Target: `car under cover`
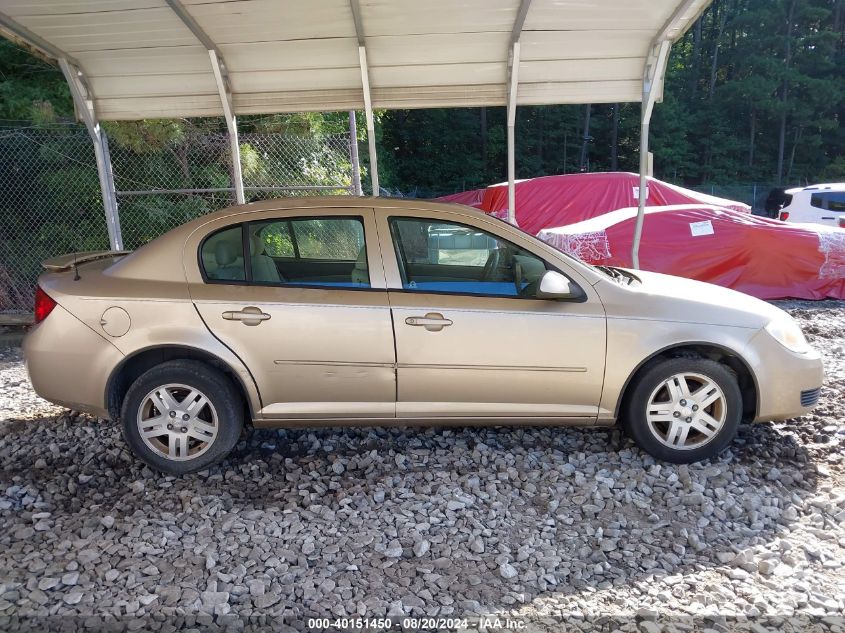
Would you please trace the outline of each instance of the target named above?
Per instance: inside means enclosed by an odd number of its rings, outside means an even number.
[[[761,299],[795,298],[816,300],[828,298],[845,299],[845,230],[821,225],[791,224],[710,205],[676,205],[646,208],[639,254],[642,269],[703,281],[737,290]],[[631,267],[631,252],[637,209],[630,207],[574,224],[541,230],[538,235],[540,239],[591,264]]]

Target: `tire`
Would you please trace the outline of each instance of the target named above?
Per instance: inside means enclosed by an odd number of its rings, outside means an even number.
[[[724,450],[734,439],[742,416],[742,396],[736,375],[731,369],[717,362],[701,358],[674,358],[660,360],[648,366],[635,378],[626,397],[621,417],[624,430],[640,448],[659,460],[674,463],[690,463],[714,457]]]
[[[123,402],[121,416],[124,438],[136,456],[154,469],[170,474],[181,475],[201,470],[224,459],[234,448],[241,434],[244,422],[243,403],[240,395],[230,380],[219,371],[201,362],[185,360],[176,360],[163,363],[149,370],[138,378],[128,390]]]

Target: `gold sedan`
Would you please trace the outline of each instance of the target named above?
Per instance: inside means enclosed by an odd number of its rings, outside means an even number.
[[[36,321],[23,346],[33,386],[47,400],[122,422],[126,440],[140,459],[162,471],[186,474],[223,459],[235,445],[247,420],[257,427],[386,424],[490,424],[610,426],[619,421],[638,445],[662,461],[690,462],[714,456],[730,444],[740,422],[783,419],[809,412],[817,402],[823,377],[821,360],[792,319],[774,306],[728,289],[660,274],[587,265],[494,218],[465,207],[423,201],[334,197],[260,202],[214,212],[175,229],[132,253],[79,253],[48,260],[37,290]]]

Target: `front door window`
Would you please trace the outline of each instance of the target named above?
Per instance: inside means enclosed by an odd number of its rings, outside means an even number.
[[[430,219],[396,217],[390,219],[390,227],[404,289],[412,291],[468,294],[533,298],[546,268],[545,262],[529,252],[499,237],[475,227],[452,222]]]

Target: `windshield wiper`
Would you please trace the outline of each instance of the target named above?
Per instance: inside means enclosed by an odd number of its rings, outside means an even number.
[[[602,271],[615,280],[628,285],[639,279],[633,275],[615,267],[603,266],[596,266],[596,268]]]
[[[596,268],[611,277],[615,279],[620,279],[624,277],[619,271],[613,268],[607,266],[597,265]]]

